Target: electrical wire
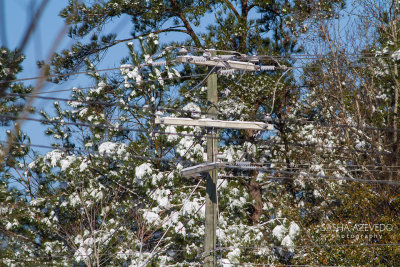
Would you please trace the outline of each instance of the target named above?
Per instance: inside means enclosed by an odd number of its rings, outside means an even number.
[[[18,146],[22,148],[29,147],[33,147],[45,149],[57,150],[67,152],[85,153],[89,153],[91,156],[96,155],[103,156],[97,151],[90,151],[82,149],[71,148],[65,147],[58,147],[45,145],[31,144],[20,144],[14,141],[13,145],[20,145]],[[196,162],[185,160],[179,159],[181,160],[176,160],[161,158],[143,156],[133,155],[128,156],[135,159],[146,160],[154,162],[165,162],[176,163],[193,164],[193,163],[197,164]],[[6,144],[9,142],[1,140],[0,139],[0,144]]]
[[[125,66],[121,66],[119,67],[111,67],[102,69],[86,71],[76,72],[61,74],[51,74],[47,76],[28,77],[6,81],[0,81],[0,84],[5,83],[19,82],[24,81],[41,79],[46,78],[52,78],[69,76],[76,75],[87,74],[97,72],[103,72],[116,70],[120,70],[126,68],[132,68],[132,66],[128,66],[124,67]],[[315,68],[316,67],[307,66],[303,66],[287,67],[285,66],[280,68],[284,70],[291,69]],[[364,66],[356,65],[352,65],[354,66],[347,66],[345,67],[354,68],[359,68],[359,67],[363,68],[367,68],[372,67],[368,65]],[[390,66],[392,65],[387,65],[385,63],[385,67]],[[270,59],[271,56],[265,56]],[[150,64],[144,64],[147,65],[152,65]]]
[[[222,137],[217,136],[197,134],[193,134],[176,132],[152,131],[142,129],[126,127],[113,127],[108,124],[93,124],[73,122],[69,122],[52,120],[31,118],[25,118],[25,120],[43,123],[46,124],[53,124],[70,125],[84,127],[88,127],[106,129],[117,131],[128,131],[166,135],[184,136],[202,138],[204,137],[216,139],[220,139]],[[368,154],[372,151],[356,149],[352,149],[340,146],[325,146],[318,143],[308,143],[280,142],[276,142],[268,140],[258,139],[260,140],[254,140],[255,143],[265,145],[286,145],[302,147],[315,147],[323,149],[349,151],[353,151],[361,153]],[[0,119],[17,119],[17,116],[0,115]],[[393,155],[390,152],[374,151],[373,154],[389,155]],[[247,139],[241,138],[230,138],[229,141],[248,141]]]
[[[381,244],[375,243],[367,243],[363,244],[338,244],[316,245],[296,245],[288,246],[288,247],[296,249],[309,248],[334,248],[353,247],[357,247],[355,248],[362,247],[400,247],[400,243],[385,243]],[[219,247],[214,250],[232,250],[237,248],[242,249],[258,250],[259,249],[269,249],[272,247],[264,246],[232,246],[228,247]]]
[[[272,265],[270,264],[266,264],[258,263],[260,264],[254,263],[234,263],[226,262],[222,260],[220,260],[220,263],[225,264],[229,266],[233,265],[236,266],[250,267],[253,266],[270,266]],[[281,267],[338,267],[335,265],[314,265],[316,264],[308,265],[299,265],[283,264],[285,265],[278,264],[274,264],[271,266]],[[339,265],[342,267],[352,267],[354,266]]]
[[[162,180],[162,183],[160,184],[154,189],[146,196],[147,199],[151,199],[153,194],[155,193],[157,189],[164,185],[168,180],[169,175],[176,169],[178,164],[181,163],[188,162],[183,160],[183,159],[195,144],[197,144],[197,141],[194,141],[191,146],[190,145],[182,156],[181,159],[175,161],[175,165],[171,167],[171,171],[170,171],[166,174]],[[167,221],[163,220],[161,224],[155,228],[157,229],[152,232],[152,233],[149,234],[149,238],[155,235],[155,234],[159,228],[160,228],[168,221],[172,218],[172,215],[167,218]],[[140,199],[136,198],[136,202],[138,202],[144,200],[143,198]],[[154,199],[150,205],[149,209],[153,206],[154,202]],[[150,227],[153,227],[155,223],[155,220],[151,225]],[[127,216],[124,221],[128,220]],[[121,228],[123,224],[120,224]],[[192,160],[191,163],[193,164]]]
[[[46,78],[51,78],[69,76],[76,75],[87,74],[95,72],[102,72],[115,70],[119,70],[132,68],[132,66],[122,66],[120,67],[108,68],[90,71],[85,71],[69,73],[61,74],[52,74],[45,76],[28,77],[6,81],[0,81],[0,84],[4,83],[19,82],[24,81],[41,79]],[[180,77],[168,78],[162,78],[155,80],[154,81],[167,80],[172,80],[174,79],[187,78],[184,76]],[[190,75],[190,77],[202,76],[205,74],[192,74],[194,75]],[[140,83],[146,83],[149,82],[145,80]],[[151,82],[153,82],[153,81],[152,79]]]
[[[286,177],[278,176],[262,176],[263,179],[275,180],[288,179],[294,180],[298,179],[311,180],[326,180],[333,181],[344,180],[353,182],[370,183],[385,183],[394,185],[398,185],[397,181],[385,180],[368,180],[352,178],[340,177],[335,177],[323,176],[318,175],[315,177],[315,174],[304,174],[314,176],[314,177],[296,177],[284,176]],[[181,160],[175,160],[143,156],[131,155],[130,157],[135,159],[148,160],[154,162],[160,161],[165,162],[175,163],[194,164],[202,164],[199,162],[195,162],[187,160],[179,159]],[[30,144],[25,145],[20,145],[20,147],[33,147],[64,151],[70,151],[79,153],[88,152],[90,153],[90,151],[79,149],[61,147],[57,147],[42,145]],[[280,170],[276,167],[262,167],[262,166],[271,163],[261,163],[263,164],[252,163],[251,165],[260,170],[294,175],[298,175],[300,173],[289,171]],[[236,178],[255,178],[251,176],[225,175],[221,175],[218,177],[231,179]],[[227,168],[239,169],[244,167],[240,165],[228,165]],[[346,169],[346,171],[368,172],[373,171],[379,172],[379,170],[350,170]],[[323,171],[340,171],[339,169],[335,169],[331,168],[328,169],[324,168]],[[394,170],[390,171],[380,171],[384,173],[391,172],[399,172],[399,170]],[[301,168],[289,167],[291,169],[304,170],[306,169]],[[186,155],[190,149],[194,145],[192,144],[185,153]],[[400,166],[387,166],[393,168],[400,168]],[[385,166],[378,166],[372,165],[372,167],[387,167]],[[0,143],[8,143],[5,141],[0,141]],[[352,166],[361,166],[359,165],[349,165]],[[99,154],[96,151],[95,154]]]
[[[287,71],[286,69],[283,73],[279,78],[275,84],[273,92],[273,99],[272,101],[270,114],[274,114],[273,113],[275,102],[276,93],[280,80],[288,73],[289,69]]]
[[[132,84],[136,84],[136,85],[149,83],[163,81],[180,79],[193,78],[205,76],[208,74],[193,74],[191,75],[186,75],[177,77],[165,78],[161,78],[154,80],[146,80],[139,82],[141,83],[133,82],[129,82]],[[61,92],[78,90],[93,89],[99,87],[97,86],[89,86],[85,87],[76,87],[65,89],[55,90],[43,92],[39,92],[24,94],[13,94],[16,95],[24,96],[37,95],[53,93]],[[3,97],[6,98],[10,96],[8,96]],[[7,94],[10,95],[12,94]]]
[[[147,259],[142,266],[146,266],[146,265],[151,259],[154,253],[165,236],[168,232],[172,225],[172,223],[170,223],[166,230],[165,229],[164,233],[156,245],[151,252]],[[202,179],[200,179],[196,186],[185,200],[184,203],[181,208],[177,213],[181,213],[185,206],[189,201],[191,197],[197,189],[202,181]],[[172,216],[170,216],[170,218],[167,222],[172,219]]]
[[[364,183],[369,183],[386,184],[398,186],[400,185],[400,182],[396,181],[388,180],[380,180],[362,179],[346,177],[340,177],[325,175],[316,174],[308,173],[304,173],[304,174],[291,171],[279,170],[272,169],[263,167],[250,167],[252,171],[253,170],[263,171],[270,172],[275,173],[273,172],[289,175],[294,175],[309,176],[320,179],[321,180],[342,181],[348,181]],[[224,167],[234,169],[244,169],[245,167],[238,165],[224,165]],[[298,177],[298,179],[303,179],[303,177]],[[273,179],[272,176],[271,179]],[[275,178],[278,179],[280,178]]]
[[[89,124],[88,123],[70,122],[66,122],[62,120],[56,120],[40,119],[29,117],[23,119],[25,120],[32,121],[48,124],[53,124],[70,125],[86,127],[101,128],[124,131],[149,132],[149,131],[143,129],[139,129],[123,127],[113,127],[108,124],[93,123]],[[333,128],[331,127],[348,128],[363,129],[384,131],[391,132],[400,132],[400,129],[377,127],[359,127],[341,124],[329,125],[323,124],[322,127],[326,127]],[[296,146],[312,146],[330,149],[336,149],[341,150],[345,148],[336,146],[325,146],[315,143],[296,143]],[[203,135],[180,133],[164,132],[156,131],[152,131],[152,133],[164,134],[168,134],[182,136],[202,137]],[[257,143],[269,144],[280,145],[286,145],[291,143],[278,142],[274,142],[263,140],[256,140]],[[18,118],[17,116],[5,115],[0,115],[0,118],[13,120]],[[230,138],[231,141],[249,141],[249,140],[242,138]],[[306,124],[313,121],[297,121],[296,123]],[[377,151],[373,153],[377,153],[386,154],[390,155],[390,152],[386,153]],[[354,149],[351,151],[355,151],[364,152],[359,149]],[[262,132],[270,130],[258,130]],[[209,137],[218,139],[221,137]],[[178,111],[184,111],[183,109]],[[184,112],[190,112],[189,110]],[[204,135],[207,137],[209,135]]]
[[[74,122],[66,122],[62,120],[54,120],[40,119],[28,117],[25,120],[43,123],[46,124],[56,124],[78,126],[82,127],[97,128],[112,130],[117,131],[128,131],[137,132],[158,134],[163,135],[167,135],[184,136],[202,138],[204,137],[216,139],[224,139],[223,137],[208,135],[183,133],[177,132],[151,131],[143,129],[134,128],[128,127],[114,127],[103,123],[93,124]],[[371,151],[365,150],[356,149],[352,149],[340,146],[326,146],[315,143],[276,142],[268,140],[259,139],[252,141],[258,144],[265,145],[286,145],[302,147],[315,147],[319,148],[332,150],[353,151],[366,154],[371,153]],[[17,119],[17,116],[4,115],[0,115],[0,119]],[[230,138],[229,141],[236,141],[245,142],[250,140],[242,138]],[[386,155],[393,155],[389,152],[375,151],[373,153],[377,154]]]
[[[373,181],[380,181],[376,183],[383,184],[384,184],[392,186],[400,186],[400,182],[396,182],[389,180],[370,180],[358,179],[352,178],[346,179],[342,177],[336,178],[328,178],[308,177],[304,177],[298,178],[300,177],[280,176],[263,176],[259,179],[264,179],[277,181],[282,180],[307,180],[316,181],[320,180],[327,181],[344,181],[362,183],[370,184],[375,182]],[[246,178],[250,179],[254,178],[254,176],[234,175],[221,175],[218,177],[222,178],[231,179],[242,178],[240,179]],[[299,173],[293,173],[293,175],[295,174],[299,175]],[[276,170],[276,172],[281,172],[277,170]],[[304,174],[307,175],[309,174]]]
[[[336,127],[343,128],[349,128],[361,130],[365,130],[393,132],[400,132],[400,129],[396,129],[387,127],[379,127],[358,125],[338,124],[334,124],[316,121],[305,120],[287,119],[271,119],[271,122],[277,124],[285,122],[304,125],[305,124],[311,124],[320,126],[326,128]],[[98,101],[89,101],[70,99],[64,98],[48,97],[36,96],[36,98],[48,100],[56,100],[61,101],[82,103],[91,104],[95,104],[107,106],[120,106],[133,108],[138,109],[144,109],[146,108],[137,105],[133,105],[127,104],[124,105],[120,103],[109,103]],[[172,111],[185,112],[191,112],[187,110],[165,107],[159,107],[158,110]],[[21,94],[16,94],[12,93],[14,94],[9,94],[9,97],[20,96],[22,97],[27,95]],[[205,112],[195,112],[201,114],[209,114],[211,113]],[[221,113],[217,113],[217,115],[228,115]],[[261,131],[270,131],[268,130],[258,130]],[[200,82],[196,87],[201,84]]]
[[[45,100],[60,101],[64,102],[79,103],[91,105],[99,105],[107,107],[124,107],[133,109],[148,110],[158,111],[158,110],[174,112],[190,113],[193,111],[182,109],[163,107],[156,107],[152,108],[138,105],[126,104],[121,104],[120,102],[114,103],[105,102],[101,101],[83,100],[78,100],[70,98],[49,97],[43,96],[35,96],[35,98]],[[27,96],[23,94],[11,93],[6,97],[12,98],[10,97],[15,97],[17,96],[22,97]],[[195,113],[201,115],[199,114],[206,115],[211,113],[203,112],[196,112]]]

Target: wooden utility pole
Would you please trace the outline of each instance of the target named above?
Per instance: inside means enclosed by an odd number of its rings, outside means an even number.
[[[216,250],[217,206],[217,169],[226,166],[221,162],[217,162],[218,147],[217,138],[217,128],[245,129],[258,130],[273,130],[274,128],[272,124],[261,122],[229,121],[225,121],[217,120],[217,105],[218,101],[217,84],[217,72],[210,74],[207,80],[207,103],[208,108],[207,113],[209,114],[207,119],[176,118],[168,117],[161,118],[155,117],[155,124],[173,125],[194,126],[207,127],[208,131],[207,140],[207,163],[186,168],[181,171],[181,176],[191,176],[206,175],[206,196],[205,219],[205,233],[204,254],[205,258],[204,263],[205,267],[217,267]],[[211,70],[217,68],[225,68],[229,70],[254,71],[267,70],[275,70],[275,66],[258,66],[251,62],[247,62],[235,60],[235,56],[230,55],[227,57],[217,57],[216,50],[208,50],[209,56],[188,56],[190,55],[179,56],[175,61],[179,63],[188,63],[198,65],[209,66]]]
[[[204,246],[205,260],[205,267],[217,266],[216,257],[216,243],[217,213],[217,169],[215,168],[208,172],[206,180],[205,228],[205,242]],[[207,83],[207,97],[209,118],[215,120],[217,115],[217,110],[216,108],[218,100],[217,87],[217,75],[214,71],[208,78]],[[216,128],[208,128],[207,149],[207,159],[208,163],[216,162],[216,157],[218,153]],[[216,52],[212,52],[211,56],[215,56]]]

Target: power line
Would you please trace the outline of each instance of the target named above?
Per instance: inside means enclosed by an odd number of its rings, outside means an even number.
[[[86,87],[76,87],[65,89],[56,90],[43,92],[36,92],[32,93],[22,94],[11,93],[4,97],[5,98],[9,97],[9,95],[17,95],[25,97],[26,96],[35,96],[43,94],[47,94],[52,93],[69,91],[80,90],[91,89],[98,88],[98,86],[88,86]],[[186,75],[174,77],[161,78],[154,80],[144,80],[138,83],[139,82],[130,82],[130,84],[136,84],[136,85],[149,83],[163,81],[181,79],[191,78],[195,78],[205,76],[208,74],[193,74],[191,75]],[[123,85],[124,82],[119,83]]]
[[[116,70],[120,70],[126,68],[131,68],[134,66],[121,66],[119,67],[107,68],[95,70],[76,72],[61,74],[52,74],[45,76],[28,77],[6,81],[0,81],[0,84],[7,83],[17,82],[47,78],[52,78],[69,76],[76,75],[87,74],[97,72],[103,72]],[[286,67],[282,68],[285,70],[290,69],[316,68],[315,67],[309,66],[296,66],[292,67]],[[347,66],[345,67],[352,68],[363,68],[372,67],[368,65],[366,66],[356,65],[352,65],[354,66]],[[150,66],[153,64],[145,64],[140,67],[146,66]],[[391,65],[385,64],[385,67],[390,66],[397,66],[395,65]],[[272,58],[269,56],[267,56],[268,59]],[[179,80],[179,77],[175,78]],[[258,56],[261,57],[263,56]]]
[[[345,162],[346,167],[352,168],[357,167],[381,167],[396,168],[400,168],[400,165],[395,166],[375,165],[365,164],[367,165],[351,164],[346,164]],[[328,163],[294,163],[295,165],[300,166],[308,166],[315,165],[315,164],[323,166],[326,165],[332,165]],[[273,161],[269,161],[271,162],[266,162],[262,163],[262,165],[273,164],[278,164],[289,165],[288,167],[290,168],[292,163],[288,164],[287,162]],[[256,164],[258,163],[254,163],[252,164]]]
[[[18,145],[21,147],[34,147],[46,149],[58,150],[67,152],[86,153],[91,153],[96,152],[83,149],[70,148],[66,147],[60,147],[44,145],[34,144],[20,144],[14,141],[13,145]],[[175,160],[160,158],[141,156],[133,155],[129,157],[139,159],[148,160],[157,162],[158,161],[176,163],[182,163],[201,164],[200,162],[196,162],[185,160]],[[387,171],[383,170],[360,169],[356,170],[350,169],[346,169],[346,171],[353,172],[375,172],[384,172],[382,173],[391,172],[396,172],[396,170]],[[294,177],[277,177],[273,176],[267,177],[264,176],[263,178],[270,179],[299,179]],[[240,176],[236,175],[232,176],[226,175],[220,177],[231,178],[254,178],[251,176]],[[400,168],[400,166],[389,166],[369,165],[365,165],[370,167],[389,168]],[[270,164],[276,164],[276,162],[269,162],[265,163],[253,163],[250,165],[257,166],[264,166]],[[304,170],[304,168],[289,166],[282,166],[287,168],[292,169]],[[340,171],[339,169],[327,168],[323,168],[324,171]],[[268,170],[279,172],[279,168],[278,170],[277,167],[268,167]],[[364,165],[349,165],[344,166],[347,167],[364,167]],[[319,180],[324,178],[309,178],[305,177],[301,179]],[[8,142],[0,140],[0,143],[6,144]],[[189,149],[185,152],[184,157],[193,145],[188,148]],[[303,164],[296,164],[309,166],[310,164]],[[329,180],[338,180],[336,179],[326,179]],[[94,153],[98,155],[98,152]],[[323,165],[322,163],[317,165]]]
[[[329,181],[343,181],[354,182],[370,184],[375,182],[380,184],[384,184],[396,186],[400,186],[400,182],[395,182],[388,180],[368,180],[351,178],[347,179],[343,177],[333,178],[328,178],[308,177],[304,177],[304,176],[300,178],[298,177],[282,176],[263,176],[259,179],[276,180],[274,181],[281,180],[307,180],[316,181],[320,180]],[[233,179],[240,178],[251,179],[255,177],[253,176],[237,175],[221,175],[220,178]],[[293,173],[293,175],[295,174],[299,175],[301,173]],[[280,171],[278,170],[274,170],[279,173]],[[308,172],[307,174],[303,174],[305,175],[309,175]],[[378,182],[375,181],[380,181]]]
[[[165,176],[164,174],[164,179],[162,179],[162,181],[161,185],[160,185],[151,191],[146,197],[148,199],[150,199],[154,193],[155,193],[158,188],[168,182],[168,178],[170,174],[174,171],[179,163],[183,163],[188,161],[184,161],[183,159],[191,149],[198,141],[194,141],[191,146],[189,146],[181,158],[175,162],[175,164],[171,169]],[[156,230],[155,230],[149,235],[150,237],[154,236],[158,229],[163,226],[158,226]],[[124,222],[126,222],[127,221],[129,217],[125,217]],[[152,204],[150,204],[150,209],[153,205],[154,201],[153,199]],[[167,220],[167,221],[173,217],[171,215]],[[154,221],[151,226],[151,227],[154,225],[155,221]],[[164,220],[163,222],[160,224],[164,224]],[[122,227],[123,224],[122,223],[120,227]],[[201,181],[200,179],[199,184]],[[143,198],[139,199],[142,200]]]
[[[156,245],[152,250],[150,254],[145,262],[142,266],[146,266],[146,265],[151,259],[156,250],[163,239],[168,232],[172,225],[172,223],[170,223],[170,224],[164,232],[162,236]],[[199,186],[202,181],[202,179],[200,179],[196,186],[185,200],[180,210],[173,214],[177,214],[181,213],[183,209]],[[171,215],[167,222],[173,218],[173,216]]]
[[[286,267],[337,267],[337,265],[318,265],[314,264],[310,265],[294,264],[273,264],[267,263],[269,264],[257,263],[236,263],[226,262],[222,260],[220,260],[220,263],[225,264],[229,266],[241,266],[245,267],[258,266],[267,266]],[[339,265],[342,267],[352,267],[355,265],[350,266],[346,265]]]
[[[110,124],[92,123],[93,124],[74,122],[67,122],[59,120],[58,121],[54,120],[42,119],[28,117],[23,119],[25,120],[32,121],[47,124],[53,124],[68,125],[85,127],[94,128],[98,128],[111,130],[118,131],[130,131],[137,132],[158,134],[163,135],[171,135],[192,137],[199,138],[209,137],[209,135],[198,134],[194,134],[175,132],[168,132],[142,129],[126,127],[115,127],[108,125]],[[338,146],[324,146],[317,143],[309,143],[279,142],[275,142],[267,140],[258,139],[253,141],[258,144],[271,145],[286,145],[304,147],[316,147],[333,150],[332,149],[353,151],[361,153],[368,154],[372,152],[367,150],[352,149],[344,147]],[[7,119],[18,119],[18,117],[9,115],[0,115],[0,118]],[[230,141],[249,141],[249,140],[242,138],[229,138]],[[375,151],[372,153],[377,154],[390,155],[393,153],[387,152]],[[217,137],[213,136],[209,138],[220,139],[224,139],[224,137]]]
[[[188,113],[205,114],[210,114],[206,112],[199,112],[182,109],[163,107],[147,107],[138,105],[126,104],[122,104],[118,102],[116,103],[112,103],[100,101],[83,100],[79,100],[68,98],[51,97],[39,96],[35,96],[35,98],[45,100],[61,101],[66,102],[70,102],[86,104],[93,105],[99,105],[109,107],[125,107],[135,109],[148,110],[152,111],[150,110],[157,111],[155,110],[172,111]],[[23,97],[27,95],[22,94],[10,93],[7,97],[12,97],[16,96]]]
[[[258,266],[270,266],[272,265],[268,263],[269,264],[255,263],[236,263],[226,262],[222,260],[220,260],[220,263],[228,265],[241,266],[245,267]],[[299,265],[293,264],[295,265],[289,264],[274,264],[271,266],[281,267],[321,267],[336,267],[336,265],[314,265],[316,264],[308,265]],[[349,266],[341,265],[339,266],[343,267],[347,267]]]
[[[45,145],[33,144],[19,144],[15,142],[14,141],[13,145],[20,145],[18,146],[22,148],[25,147],[33,147],[47,149],[64,151],[65,152],[88,153],[91,155],[100,155],[98,151],[92,151],[81,149],[62,147],[49,146]],[[178,162],[185,163],[193,163],[193,161],[181,160],[174,160],[170,159],[160,158],[151,157],[134,155],[130,155],[130,159],[131,158],[146,160],[157,162],[169,162],[174,163]],[[9,142],[1,140],[0,139],[0,144],[6,144]]]
[[[400,186],[400,182],[389,180],[380,180],[362,179],[346,177],[339,177],[327,175],[314,174],[310,173],[304,173],[304,174],[292,171],[278,170],[262,167],[246,167],[239,165],[226,165],[223,167],[234,169],[252,169],[261,171],[265,171],[275,173],[280,173],[290,175],[312,176],[313,177],[320,180],[342,181],[348,181],[364,183],[369,183],[388,184],[393,185]],[[270,179],[279,179],[279,177],[274,178],[271,175]],[[307,178],[305,177],[298,177],[298,179]]]
[[[6,96],[3,98],[10,98],[12,94],[14,95],[18,95],[22,97],[37,96],[44,94],[49,94],[61,92],[71,91],[76,90],[80,90],[93,89],[99,87],[97,86],[88,86],[86,87],[76,87],[65,89],[56,90],[40,92],[31,93],[23,94],[10,93]]]
[[[135,67],[133,66],[119,66],[121,67],[108,68],[96,70],[85,71],[69,73],[61,74],[51,74],[44,76],[29,77],[17,79],[6,81],[0,81],[0,84],[5,83],[19,82],[24,81],[42,79],[47,78],[51,78],[68,76],[86,74],[98,72],[103,72],[116,70],[129,69]],[[155,80],[151,80],[151,82],[155,81],[166,80],[171,80],[175,79],[186,78],[185,76],[182,76],[178,77],[166,78],[162,78]],[[188,76],[191,77],[203,76],[206,74],[195,74]],[[141,83],[145,83],[149,82],[145,80],[140,82]],[[150,64],[144,64],[147,65],[152,65]]]
[[[400,247],[400,243],[385,243],[381,244],[373,243],[367,243],[363,244],[337,244],[317,245],[299,245],[287,246],[290,248],[299,248],[297,249],[306,248],[331,248],[354,247],[358,248],[359,247]],[[264,249],[269,249],[272,247],[264,246],[230,246],[226,247],[217,247],[216,250],[232,250],[237,248],[242,249],[249,249],[253,250]]]
[[[358,125],[338,124],[334,124],[323,122],[306,120],[286,119],[272,119],[272,122],[279,124],[280,123],[285,122],[297,124],[311,124],[320,126],[326,128],[334,127],[343,128],[351,128],[361,130],[375,130],[379,131],[396,132],[400,132],[400,129],[397,129],[385,127],[380,127],[368,126]]]
[[[372,165],[347,165],[345,166],[351,169],[346,170],[350,172],[369,171],[381,171],[383,170],[375,169],[355,169],[355,167],[365,167],[369,166],[370,167],[377,167],[381,168],[386,166]],[[279,167],[278,164],[273,162],[268,162],[256,163],[250,162],[248,166],[261,167],[272,165],[274,166],[269,168],[271,168],[271,169]],[[302,166],[306,166],[310,167],[311,164],[296,164],[297,166],[291,165],[293,166],[289,166],[285,163],[280,163],[283,165],[287,165],[282,167],[284,167],[290,169],[305,169],[305,167],[299,167]],[[332,171],[339,170],[334,168],[328,167],[329,168],[324,168],[324,170],[334,170]],[[400,166],[389,166],[392,168],[400,168]],[[328,165],[329,167],[329,164],[319,164],[315,163],[314,165]],[[393,170],[390,172],[400,171],[400,169],[398,170]]]
[[[400,132],[400,129],[396,129],[392,128],[384,127],[364,126],[360,125],[337,124],[333,124],[324,122],[313,121],[307,120],[285,119],[271,119],[271,123],[272,122],[277,124],[285,122],[296,124],[311,124],[320,126],[326,128],[336,127],[341,128],[352,128],[362,130],[372,130],[392,132]],[[78,100],[67,98],[48,97],[38,96],[34,96],[39,99],[50,100],[62,101],[67,102],[74,102],[88,104],[93,104],[107,106],[119,106],[132,108],[139,109],[145,109],[147,108],[142,106],[136,105],[116,103],[110,103],[99,101],[94,101]],[[206,115],[210,113],[206,112],[199,112],[181,109],[162,107],[158,107],[154,110],[163,110],[168,111],[187,112]],[[12,93],[7,96],[9,97],[18,96],[22,97],[25,96],[30,96],[28,95]],[[223,116],[228,114],[221,113],[217,114]],[[259,130],[262,131],[269,131],[267,130]],[[193,77],[191,76],[185,76],[188,77]]]
[[[397,56],[397,54],[393,53],[383,53],[380,55],[376,53],[339,53],[333,54],[292,54],[288,56],[274,55],[251,55],[253,56],[242,55],[243,59],[258,59],[262,60],[269,59],[281,59],[285,60],[296,59],[328,59],[334,57],[362,57],[359,59],[382,59],[386,58],[393,59],[393,56]]]

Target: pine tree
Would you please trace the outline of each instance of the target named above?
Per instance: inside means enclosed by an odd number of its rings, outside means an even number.
[[[54,150],[44,155],[36,155],[33,161],[26,160],[28,152],[19,156],[19,168],[27,171],[23,175],[35,184],[27,200],[21,199],[25,212],[15,221],[3,222],[11,229],[21,227],[34,247],[25,247],[23,253],[36,260],[56,265],[167,265],[192,266],[203,262],[204,181],[199,178],[180,177],[179,171],[184,167],[205,161],[204,131],[196,127],[154,126],[154,115],[187,116],[204,117],[207,107],[204,87],[198,84],[203,78],[185,78],[194,74],[205,74],[205,68],[151,65],[156,61],[165,60],[169,62],[176,54],[172,46],[191,45],[193,54],[211,47],[222,50],[231,50],[246,54],[264,54],[279,57],[280,65],[292,66],[296,62],[288,56],[304,49],[298,44],[298,36],[307,33],[311,17],[312,30],[335,18],[345,6],[343,1],[177,1],[71,1],[60,15],[72,26],[70,36],[78,40],[72,48],[54,56],[50,72],[56,74],[67,74],[82,68],[86,69],[95,86],[89,90],[75,89],[68,104],[54,103],[54,116],[49,110],[40,112],[49,125],[46,133],[54,138]],[[328,125],[363,123],[379,127],[395,127],[396,93],[391,100],[378,100],[381,114],[376,118],[368,115],[368,108],[358,96],[369,95],[362,84],[369,84],[377,73],[367,71],[354,73],[348,65],[355,64],[332,53],[332,58],[325,58],[310,64],[300,79],[283,68],[275,72],[243,73],[219,78],[220,119],[233,120],[259,120],[268,114],[273,117],[276,134],[264,135],[250,131],[222,130],[219,150],[230,164],[236,161],[264,162],[269,171],[222,170],[219,188],[218,258],[221,264],[366,264],[373,250],[356,247],[344,253],[342,247],[328,248],[334,242],[349,245],[349,241],[336,236],[326,239],[320,229],[328,224],[361,223],[366,216],[369,222],[392,223],[398,210],[389,206],[398,202],[398,197],[381,188],[339,180],[344,177],[366,179],[365,170],[355,169],[353,165],[378,164],[372,157],[374,149],[385,136],[374,139],[372,132],[346,127],[324,127]],[[120,73],[97,73],[95,66],[107,50],[123,42],[127,42],[130,56],[122,60]],[[131,16],[133,31],[131,40],[117,40],[114,34],[102,36],[101,29],[112,19],[124,15]],[[383,248],[378,251],[374,264],[387,263],[395,265],[398,252]],[[189,38],[184,41],[159,44],[158,33],[181,32]],[[215,17],[214,23],[201,32],[196,27],[208,11]],[[381,152],[389,147],[396,156],[397,144],[392,134]],[[382,92],[391,88],[385,81],[396,84],[395,80],[385,73],[385,80],[377,84],[383,87]],[[395,244],[398,236],[385,236],[384,241]],[[277,65],[273,59],[263,59],[260,64]],[[331,41],[322,30],[316,32],[326,42]],[[67,75],[56,78],[52,82],[61,82],[67,79]],[[369,174],[370,179],[385,179],[385,172],[379,177]],[[385,63],[380,65],[372,61],[377,69],[385,68]],[[5,264],[13,259],[10,253],[6,255]],[[261,19],[253,19],[252,12],[256,12]],[[380,203],[384,194],[388,194],[386,202]],[[306,89],[298,89],[298,80]],[[383,207],[382,214],[373,210]],[[384,124],[385,118],[390,118],[390,124]],[[310,123],[298,122],[303,117]],[[393,52],[397,46],[390,43]],[[8,253],[15,248],[8,246]],[[10,194],[3,186],[5,195]]]

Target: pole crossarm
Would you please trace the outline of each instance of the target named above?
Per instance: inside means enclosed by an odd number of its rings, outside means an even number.
[[[226,163],[220,162],[214,162],[210,163],[206,163],[197,165],[182,169],[180,173],[181,175],[182,176],[187,177],[198,176],[202,173],[205,173],[218,168],[222,168],[225,167]]]
[[[220,74],[228,75],[234,73],[234,71],[258,71],[262,70],[271,71],[275,70],[275,66],[262,66],[254,64],[253,62],[258,62],[258,58],[254,58],[249,61],[238,61],[236,55],[217,55],[216,50],[211,50],[201,56],[197,56],[183,55],[176,58],[175,62],[182,63],[209,66],[210,73],[207,79],[207,96],[208,106],[210,107],[207,119],[176,118],[168,117],[160,118],[158,115],[155,119],[155,124],[173,125],[182,126],[193,126],[208,127],[208,132],[212,134],[207,138],[207,163],[183,169],[181,172],[181,176],[198,176],[200,173],[206,176],[205,230],[204,251],[205,255],[204,262],[204,267],[217,267],[217,257],[215,252],[216,244],[216,231],[218,218],[217,213],[217,189],[218,173],[216,169],[226,167],[226,163],[216,162],[218,151],[217,133],[211,128],[223,128],[272,131],[275,126],[262,122],[230,121],[217,120],[218,93],[217,88],[217,73],[213,72],[216,67],[227,69],[220,71]],[[242,165],[242,168],[250,169],[254,167],[247,163]],[[180,53],[188,53],[184,47]]]
[[[210,163],[206,163],[200,164],[182,169],[180,173],[182,175],[180,176],[188,177],[192,177],[202,175],[200,174],[208,172],[211,170],[225,168],[230,168],[244,170],[250,170],[265,171],[269,169],[264,166],[255,165],[250,162],[235,162],[228,164],[230,163],[224,162],[212,162]]]
[[[266,130],[270,131],[274,130],[274,125],[261,122],[236,121],[228,121],[208,119],[196,119],[186,118],[164,117],[155,117],[155,124],[159,124],[181,126],[195,126],[215,128],[227,128],[234,129],[257,130]]]
[[[253,64],[255,63],[241,61],[231,60],[224,60],[219,58],[213,59],[208,59],[207,57],[199,56],[190,56],[186,55],[184,56],[180,56],[176,58],[176,62],[181,63],[193,63],[191,64],[210,66],[223,67],[229,69],[241,70],[248,71],[260,71],[261,69],[262,68],[258,65]]]

